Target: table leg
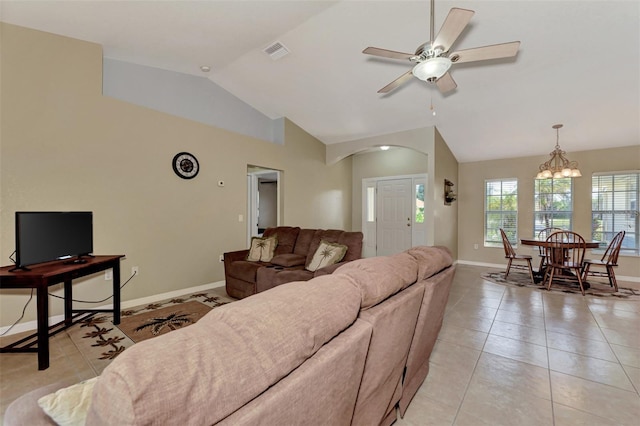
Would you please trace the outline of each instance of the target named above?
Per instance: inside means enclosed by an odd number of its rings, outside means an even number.
[[[69,280],[64,282],[64,307],[65,327],[69,327],[72,322],[72,284],[71,280]]]
[[[37,332],[38,366],[38,370],[46,370],[49,366],[49,344],[48,321],[48,293],[46,284],[42,284],[37,287]]]
[[[121,303],[120,286],[120,263],[118,258],[114,263],[113,268],[113,321],[114,325],[120,324]]]

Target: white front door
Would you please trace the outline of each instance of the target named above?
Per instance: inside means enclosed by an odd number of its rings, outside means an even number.
[[[377,225],[376,233],[377,247],[377,255],[382,256],[396,254],[408,249],[412,246],[413,204],[414,194],[411,178],[401,178],[403,179],[384,180],[377,183],[376,219]]]

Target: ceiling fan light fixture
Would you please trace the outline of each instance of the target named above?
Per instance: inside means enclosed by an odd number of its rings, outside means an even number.
[[[449,69],[452,63],[450,59],[445,57],[434,57],[436,58],[431,58],[417,64],[412,70],[412,74],[420,80],[432,82],[443,76]]]

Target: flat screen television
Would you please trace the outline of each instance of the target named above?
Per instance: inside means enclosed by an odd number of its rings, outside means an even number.
[[[81,257],[90,255],[93,251],[92,212],[23,212],[15,212],[16,262],[16,269],[29,269],[25,266],[56,260],[69,259],[70,263],[79,263],[86,261]]]

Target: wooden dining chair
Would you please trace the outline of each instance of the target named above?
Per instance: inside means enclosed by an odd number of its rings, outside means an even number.
[[[561,228],[553,227],[547,227],[539,231],[536,239],[542,241],[546,241],[547,238],[551,233],[562,230]],[[540,259],[538,271],[539,273],[543,271],[543,269],[547,262],[546,259],[546,254],[544,246],[538,246],[539,252],[539,257]]]
[[[533,275],[532,264],[532,256],[528,255],[518,255],[513,248],[506,234],[503,229],[500,229],[501,234],[505,253],[505,258],[508,259],[507,270],[506,268],[505,278],[506,280],[512,266],[515,269],[528,269],[531,280],[535,286],[535,283]],[[527,265],[521,264],[513,264],[514,260],[516,262],[525,262]]]
[[[585,293],[582,277],[582,268],[586,246],[584,238],[575,232],[569,231],[556,231],[547,237],[545,249],[548,264],[546,270],[545,277],[548,277],[547,282],[547,290],[550,290],[555,277],[564,281],[577,281],[584,297]]]
[[[611,287],[614,287],[615,291],[618,292],[618,287],[615,275],[614,269],[617,265],[618,256],[621,248],[621,245],[625,235],[625,231],[621,231],[613,238],[602,257],[600,260],[585,259],[583,266],[583,280],[586,280],[588,275],[600,277],[607,277]],[[601,267],[605,270],[591,270],[592,267]]]

